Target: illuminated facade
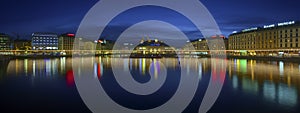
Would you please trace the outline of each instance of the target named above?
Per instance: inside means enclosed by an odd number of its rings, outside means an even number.
[[[11,50],[12,49],[11,44],[10,36],[9,36],[5,34],[0,34],[0,50]]]
[[[252,28],[243,30],[240,32],[235,32],[229,36],[229,50],[239,50],[232,54],[243,55],[278,55],[281,50],[288,49],[298,49],[300,48],[299,41],[300,28],[300,24],[294,21],[289,21],[291,22],[277,23],[279,24],[266,25],[262,27]],[[274,50],[274,52],[259,52],[256,50]]]
[[[134,53],[138,55],[149,55],[162,56],[175,54],[175,48],[173,47],[171,47],[161,41],[159,41],[156,39],[154,40],[150,40],[150,39],[146,41],[141,41],[141,42],[138,46],[134,48],[135,52]]]
[[[189,45],[192,45],[195,49],[196,50],[201,50],[198,52],[195,53],[197,54],[207,54],[209,53],[204,51],[215,50],[224,50],[228,48],[228,39],[224,36],[212,36],[212,37],[208,39],[202,38],[195,40],[191,41]],[[209,48],[208,43],[212,44],[211,45],[211,48]],[[224,45],[220,45],[220,43],[223,43],[224,41]],[[186,49],[189,48],[187,44]],[[223,42],[218,42],[221,41]]]
[[[50,33],[33,33],[32,36],[32,49],[35,50],[58,50],[58,36],[56,34]]]
[[[75,34],[69,33],[65,34],[63,34],[59,37],[58,42],[58,49],[61,50],[73,50],[74,41],[75,37]]]

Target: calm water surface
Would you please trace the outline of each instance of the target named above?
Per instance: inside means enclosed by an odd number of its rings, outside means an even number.
[[[123,106],[128,108],[141,110],[154,108],[163,104],[171,98],[176,91],[179,83],[181,68],[187,69],[187,74],[195,76],[200,80],[196,94],[192,101],[184,112],[189,113],[197,112],[209,82],[211,75],[211,59],[205,58],[184,58],[184,62],[180,62],[175,58],[150,59],[140,58],[131,59],[127,62],[119,58],[94,57],[96,58],[89,58],[95,60],[93,67],[95,79],[99,79],[107,94],[116,102]],[[18,59],[7,61],[1,61],[0,76],[0,112],[80,112],[90,112],[81,99],[77,91],[74,81],[71,58],[59,58],[55,59]],[[217,101],[209,112],[214,113],[228,112],[233,113],[240,113],[244,112],[249,113],[272,113],[276,112],[283,113],[300,113],[300,108],[299,104],[300,96],[300,64],[275,61],[263,61],[240,59],[230,59],[226,61],[228,63],[226,75],[223,88]],[[132,75],[135,80],[141,83],[146,83],[153,74],[155,78],[160,75],[160,69],[163,65],[167,68],[168,78],[165,84],[154,94],[146,96],[141,96],[132,94],[126,91],[119,86],[114,79],[111,67],[111,60],[120,60],[118,68],[130,70]],[[151,64],[154,62],[161,62],[154,65]]]

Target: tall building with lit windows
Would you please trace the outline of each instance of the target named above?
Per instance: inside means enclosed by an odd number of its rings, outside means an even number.
[[[10,36],[6,34],[0,33],[0,50],[11,50],[12,49]]]
[[[213,36],[210,38],[209,39],[212,46],[218,48],[227,49],[227,45],[228,41],[226,37],[222,35],[218,36]],[[205,38],[199,38],[201,39],[193,40],[192,39],[191,43],[196,50],[207,50],[212,49],[214,48],[209,48],[208,44],[208,40]],[[220,37],[224,43],[224,46],[226,47],[216,47],[221,45],[217,45],[220,43],[218,42],[217,42]]]
[[[291,52],[293,51],[288,51],[288,49],[300,49],[299,39],[300,35],[300,23],[295,21],[291,21],[287,22],[279,23],[277,24],[265,25],[261,27],[257,27],[253,28],[245,29],[239,32],[235,32],[229,36],[229,50],[237,50],[233,52],[230,54],[241,55],[252,55],[267,56],[265,55],[272,56],[276,56],[280,54],[293,54],[298,54],[299,50],[297,53],[297,51]]]
[[[184,49],[186,50],[190,50],[192,46],[195,51],[196,49],[196,52],[192,52],[192,54],[209,54],[210,52],[210,50],[223,50],[228,49],[228,40],[225,36],[221,35],[217,35],[206,39],[207,38],[202,38],[190,41],[187,45],[185,45]],[[223,43],[225,44],[222,44]]]
[[[71,33],[65,33],[67,34],[62,34],[59,38],[58,46],[59,50],[73,50],[73,47],[75,38],[75,34]]]
[[[57,34],[51,33],[33,33],[32,36],[32,49],[35,50],[58,50],[58,38]]]

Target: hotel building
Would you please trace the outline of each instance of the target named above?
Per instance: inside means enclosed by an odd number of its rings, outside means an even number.
[[[56,34],[52,33],[33,33],[32,36],[32,49],[35,50],[58,50],[58,36]]]
[[[291,22],[286,22],[275,24],[270,25],[266,25],[262,27],[257,27],[253,28],[245,29],[239,32],[235,32],[229,36],[229,50],[233,50],[229,54],[236,55],[246,55],[269,56],[290,55],[297,55],[298,53],[295,49],[300,49],[299,40],[300,29],[300,25],[299,23],[294,21],[289,21]]]

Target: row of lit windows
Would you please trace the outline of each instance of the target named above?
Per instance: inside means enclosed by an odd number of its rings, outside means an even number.
[[[276,36],[277,35],[283,37],[283,36],[287,37],[288,35],[292,37],[293,36],[297,36],[297,37],[299,36],[299,32],[298,31],[300,30],[296,29],[295,30],[289,29],[291,30],[281,30],[281,31],[277,33],[277,31],[272,32],[258,33],[258,36],[262,36],[266,37],[270,35]],[[255,33],[253,34],[244,34],[231,37],[235,39],[238,38],[249,38],[257,36],[255,34]],[[288,32],[289,31],[291,32]]]
[[[53,40],[57,40],[59,38],[55,37],[33,37],[33,39],[40,39],[44,40],[42,39],[46,40],[44,39],[50,40],[48,39]]]
[[[57,45],[59,43],[33,43],[33,45]]]
[[[275,45],[267,45],[261,46],[263,45],[258,46],[254,46],[252,45],[250,46],[233,46],[235,47],[230,46],[230,48],[235,49],[264,49],[277,48],[277,46]],[[300,47],[298,43],[294,44],[288,43],[290,44],[287,43],[285,44],[279,44],[278,46],[279,48],[292,47]]]
[[[274,36],[272,37],[259,37],[245,38],[236,38],[230,39],[228,40],[232,41],[247,40],[247,39],[250,40],[256,40],[271,39],[275,39],[278,37]],[[288,38],[295,37],[299,37],[299,36],[298,32],[296,35],[291,34],[289,35],[280,35],[279,38]]]
[[[59,43],[56,41],[34,41],[31,43]]]
[[[291,38],[286,38],[284,39],[279,39],[279,42],[297,42],[300,40],[297,38],[293,38],[295,39]],[[234,44],[238,44],[249,43],[254,42],[254,43],[258,41],[256,40],[248,40],[247,42],[243,41],[233,41],[230,43]],[[274,40],[270,40],[268,41],[264,40],[259,42],[276,42],[276,40],[272,41]]]

